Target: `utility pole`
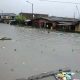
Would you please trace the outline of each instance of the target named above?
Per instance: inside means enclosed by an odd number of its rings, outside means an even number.
[[[75,11],[73,16],[74,18],[75,21]]]
[[[3,10],[1,10],[1,18],[3,18]]]
[[[76,8],[78,12],[79,18],[80,20],[80,13],[77,5],[76,4]]]
[[[32,6],[32,20],[34,18],[33,15],[33,3]]]
[[[32,20],[34,18],[33,15],[34,8],[33,7],[33,3],[32,3],[28,1],[26,1],[26,2],[31,4],[32,6]]]

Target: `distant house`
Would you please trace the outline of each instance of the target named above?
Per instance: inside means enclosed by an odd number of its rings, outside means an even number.
[[[52,16],[51,18],[56,21],[58,22],[58,24],[57,29],[60,30],[66,31],[70,31],[74,32],[75,31],[75,27],[77,23],[79,20],[74,18],[70,18],[62,17],[58,17]]]
[[[75,32],[80,32],[80,21],[78,21],[75,27]]]
[[[37,18],[44,17],[48,17],[48,14],[41,14],[33,13],[33,16],[32,13],[21,13],[19,14],[26,17],[26,19],[31,20],[33,18],[31,17]]]
[[[8,22],[10,20],[14,20],[16,15],[17,14],[11,13],[0,13],[0,20],[4,22]]]
[[[31,21],[32,25],[38,28],[45,28],[49,29],[54,28],[57,26],[58,22],[57,21],[53,21],[47,17],[46,18],[42,17],[43,18],[36,18],[32,20]]]
[[[75,32],[73,31],[75,31],[75,27],[77,23],[79,20],[77,19],[71,18],[57,17],[54,16],[50,17],[46,17],[36,18],[30,21],[32,22],[29,22],[33,24],[33,26],[41,28],[46,28],[56,30],[69,31]]]

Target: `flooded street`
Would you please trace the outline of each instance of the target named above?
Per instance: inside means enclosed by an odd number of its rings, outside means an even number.
[[[7,24],[0,24],[0,38],[3,37],[7,37],[12,38],[12,40],[0,41],[0,80],[15,80],[19,78],[26,78],[32,75],[35,75],[44,72],[52,71],[56,70],[60,68],[70,68],[74,70],[80,69],[80,34],[74,33],[55,32],[51,32],[49,33],[45,30],[43,30],[36,29],[21,27],[11,26]]]

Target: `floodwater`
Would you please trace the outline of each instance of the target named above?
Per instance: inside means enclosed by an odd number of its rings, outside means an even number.
[[[12,40],[0,41],[0,80],[15,80],[21,78],[26,78],[32,75],[34,75],[45,72],[52,71],[63,68],[69,68],[73,70],[80,70],[80,34],[74,33],[55,32],[52,32],[48,33],[48,31],[39,29],[21,27],[11,26],[7,24],[0,24],[0,38],[3,37],[7,37],[12,38]]]

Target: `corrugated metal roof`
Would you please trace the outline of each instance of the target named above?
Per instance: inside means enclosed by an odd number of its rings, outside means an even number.
[[[44,15],[48,16],[48,14],[43,14],[33,13],[34,16],[35,15]],[[31,15],[32,15],[32,13],[22,13],[24,12],[20,13],[20,14]]]
[[[59,22],[58,26],[59,25],[63,25],[68,26],[75,25],[77,23],[75,22]]]
[[[57,21],[60,22],[58,21],[62,22],[60,21],[64,22],[62,21],[67,22],[75,22],[80,20],[78,19],[72,18],[60,17],[53,16],[49,17],[44,17],[42,18],[47,19],[51,21]]]
[[[39,18],[32,19],[34,20],[43,19],[53,22],[58,22],[58,25],[66,25],[67,26],[76,25],[76,23],[80,20],[78,19],[70,18],[58,17],[43,17]]]
[[[0,16],[3,16],[1,15],[6,16],[16,16],[16,14],[12,13],[0,13]]]

